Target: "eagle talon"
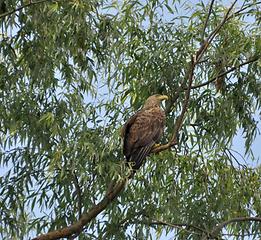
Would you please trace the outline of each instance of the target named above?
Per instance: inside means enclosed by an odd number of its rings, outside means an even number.
[[[159,147],[160,146],[162,145],[160,144],[154,144],[152,148],[152,150],[153,150]]]

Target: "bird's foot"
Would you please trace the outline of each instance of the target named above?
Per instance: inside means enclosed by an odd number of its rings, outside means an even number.
[[[154,144],[152,148],[152,150],[162,145],[160,144]]]

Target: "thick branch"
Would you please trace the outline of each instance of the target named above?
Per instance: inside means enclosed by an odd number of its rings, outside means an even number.
[[[193,89],[195,89],[200,88],[209,84],[213,82],[218,78],[225,76],[230,73],[239,68],[243,66],[256,61],[260,59],[260,56],[258,56],[253,58],[252,58],[238,65],[233,67],[226,71],[213,78],[208,81],[201,84],[196,85],[191,87]],[[187,88],[183,89],[186,90],[186,89]]]
[[[119,194],[124,188],[127,179],[123,179],[115,185],[112,191],[108,192],[102,200],[97,204],[92,207],[89,211],[89,212],[82,214],[81,218],[75,223],[67,227],[41,235],[33,239],[34,240],[51,240],[69,237],[70,236],[74,234],[82,231],[83,227],[93,219],[107,207]]]
[[[0,14],[0,19],[10,15],[25,8],[30,7],[30,6],[39,4],[49,1],[54,1],[52,0],[41,0],[37,1],[34,2],[30,1],[29,2],[29,3],[23,5],[17,8],[10,11],[6,12],[2,14]]]

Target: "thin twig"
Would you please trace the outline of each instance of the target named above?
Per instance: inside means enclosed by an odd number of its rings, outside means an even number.
[[[194,225],[181,223],[170,223],[162,221],[153,221],[149,224],[152,225],[159,225],[168,226],[173,228],[177,228],[188,231],[189,232],[195,234],[199,234],[197,233],[199,232],[202,233],[209,234],[206,230]],[[183,228],[184,227],[185,227],[189,229],[196,229],[194,230],[199,231],[197,232],[193,232]]]
[[[6,12],[2,14],[0,14],[0,18],[3,18],[14,13],[30,6],[39,4],[49,1],[55,1],[53,0],[40,0],[38,1],[34,1],[36,2],[29,1],[29,3],[23,5],[17,8],[10,11]],[[54,0],[56,1],[58,0]]]
[[[260,56],[259,56],[252,58],[248,60],[247,61],[240,64],[231,68],[228,70],[222,73],[217,76],[216,76],[208,81],[201,84],[196,85],[191,87],[193,89],[195,89],[200,88],[209,84],[213,82],[218,78],[225,76],[231,72],[232,72],[237,69],[243,66],[256,61],[260,59]],[[182,89],[185,90],[186,90],[186,88]]]
[[[247,166],[248,163],[247,162],[243,155],[237,151],[233,149],[230,149],[230,153],[232,151],[240,156],[243,161],[244,161],[245,165],[242,166]]]
[[[204,25],[202,33],[202,38],[201,36],[202,41],[202,45],[204,43],[204,39],[205,33],[208,23],[212,10],[213,6],[215,0],[212,0],[210,4],[208,14],[206,19]]]
[[[237,163],[239,167],[246,168],[247,166],[243,164],[240,163],[231,151],[230,149],[225,147],[224,151],[225,149],[225,154],[226,152],[227,151],[232,159],[230,160],[235,159],[233,160],[237,162],[235,163]]]
[[[207,234],[209,234],[206,230],[194,225],[182,223],[170,223],[159,220],[150,221],[145,220],[134,219],[125,221],[125,225],[128,224],[142,224],[150,226],[165,226],[182,230],[191,234],[201,235],[202,233]],[[188,229],[193,229],[196,231],[192,231]]]
[[[82,193],[81,189],[77,176],[75,172],[72,173],[73,177],[73,181],[75,186],[75,190],[78,200],[78,212],[79,220],[82,214]]]
[[[215,37],[220,30],[227,21],[229,19],[229,15],[237,1],[238,0],[235,0],[229,8],[224,16],[222,21],[220,23],[211,33],[201,46],[200,48],[197,52],[197,58],[196,65],[199,62],[204,53]]]
[[[224,236],[237,237],[239,239],[241,238],[242,240],[242,237],[248,237],[256,235],[254,236],[257,237],[258,237],[261,236],[261,233],[249,233],[243,234],[245,233],[240,234],[236,234],[232,233],[231,234],[227,233],[222,233],[222,236]],[[259,238],[255,238],[257,239]]]
[[[237,218],[233,218],[223,222],[217,225],[211,232],[211,236],[216,236],[223,228],[229,224],[238,222],[251,221],[261,222],[261,217],[235,217]]]
[[[243,7],[230,16],[228,19],[230,19],[241,14],[245,14],[241,12],[243,12],[243,11],[253,6],[257,6],[257,5],[261,4],[261,1],[253,3],[247,5],[244,7]]]

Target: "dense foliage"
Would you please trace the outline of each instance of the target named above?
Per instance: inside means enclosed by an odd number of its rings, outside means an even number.
[[[77,0],[35,1],[24,1],[11,0],[0,2],[1,39],[0,44],[0,233],[1,239],[24,239],[67,226],[76,221],[106,194],[108,184],[113,179],[121,179],[126,173],[119,134],[122,123],[140,107],[145,99],[152,94],[161,93],[168,95],[171,99],[166,103],[167,119],[165,135],[161,142],[166,143],[171,138],[176,120],[182,109],[186,96],[191,59],[213,31],[218,30],[216,35],[195,67],[190,97],[176,146],[149,157],[144,166],[126,186],[116,199],[97,217],[92,220],[79,235],[79,239],[154,239],[170,232],[177,239],[198,239],[209,236],[228,238],[229,234],[239,239],[243,236],[260,237],[260,222],[241,220],[224,225],[223,231],[214,231],[217,225],[234,218],[261,217],[261,167],[252,156],[251,146],[258,132],[257,125],[260,118],[261,96],[261,62],[260,1],[240,1],[232,7],[224,24],[217,30],[230,6],[219,1],[197,1],[193,4],[185,1],[151,0],[147,1],[81,1]],[[243,132],[247,163],[232,149],[232,142],[240,128]]]

